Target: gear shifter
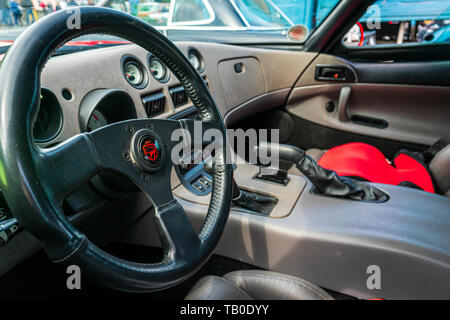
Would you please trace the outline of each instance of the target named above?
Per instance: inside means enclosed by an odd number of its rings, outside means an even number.
[[[273,197],[261,194],[240,189],[233,176],[233,193],[232,202],[235,206],[249,210],[256,214],[269,215],[274,207],[278,203],[278,199]],[[204,171],[212,176],[213,174],[213,162],[211,158],[205,161],[203,168]]]
[[[258,154],[263,154],[270,156],[273,149],[278,148],[279,159],[283,161],[287,161],[295,164],[298,169],[311,181],[315,188],[313,191],[317,194],[328,196],[344,198],[361,201],[378,202],[384,202],[388,200],[389,196],[382,191],[369,184],[346,177],[341,177],[334,171],[323,168],[312,158],[301,149],[293,146],[261,142],[257,148]]]

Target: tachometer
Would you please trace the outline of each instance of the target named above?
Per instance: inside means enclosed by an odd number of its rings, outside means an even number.
[[[106,118],[102,112],[97,109],[95,110],[94,110],[88,122],[87,127],[88,132],[92,131],[107,125],[108,123],[107,119]]]

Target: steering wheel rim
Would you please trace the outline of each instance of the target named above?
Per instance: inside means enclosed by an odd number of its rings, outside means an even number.
[[[133,42],[151,52],[171,70],[185,88],[206,127],[218,129],[226,140],[225,128],[221,115],[204,81],[185,56],[172,42],[151,26],[131,16],[111,9],[95,7],[79,7],[75,9],[61,10],[38,21],[22,33],[8,51],[0,70],[0,185],[10,209],[24,227],[40,241],[46,253],[52,261],[68,265],[77,264],[85,274],[108,287],[122,291],[145,292],[163,289],[178,283],[200,268],[208,259],[219,240],[227,220],[230,207],[232,190],[232,166],[226,163],[226,142],[216,151],[211,200],[205,221],[196,239],[188,218],[176,200],[168,198],[155,207],[155,222],[164,250],[164,260],[156,264],[143,264],[123,260],[106,253],[89,241],[87,237],[70,223],[62,211],[62,201],[66,195],[87,181],[101,169],[111,169],[124,173],[149,195],[154,205],[155,201],[148,187],[153,179],[159,183],[167,183],[167,168],[172,165],[166,156],[159,170],[150,172],[134,161],[120,157],[128,140],[132,152],[137,133],[147,132],[162,133],[166,139],[168,131],[178,129],[193,130],[193,121],[180,121],[145,119],[117,123],[90,133],[81,134],[50,150],[40,149],[32,140],[32,126],[38,110],[41,71],[53,52],[69,40],[86,34],[103,33],[121,37]],[[105,141],[112,132],[125,136],[115,147]],[[79,29],[68,27],[68,20],[74,18],[75,13],[81,21]],[[80,152],[89,153],[80,157],[67,157]],[[165,141],[166,153],[174,146]],[[119,156],[118,165],[109,159]]]

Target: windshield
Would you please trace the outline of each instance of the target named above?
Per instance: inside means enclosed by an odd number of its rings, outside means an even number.
[[[128,13],[154,26],[173,40],[215,41],[233,43],[269,43],[290,41],[287,37],[287,30],[294,25],[305,25],[310,35],[337,4],[340,0],[156,0],[152,1],[138,0],[0,0],[1,19],[0,30],[0,46],[10,45],[26,28],[38,20],[51,13],[58,10],[67,10],[69,14],[76,13],[76,6],[102,6]],[[120,40],[111,36],[99,35],[88,35],[76,40],[77,45],[89,43],[114,43]]]
[[[293,25],[293,22],[289,20],[283,12],[271,1],[238,0],[233,0],[236,6],[246,20],[247,24],[251,26],[282,27],[289,27]]]

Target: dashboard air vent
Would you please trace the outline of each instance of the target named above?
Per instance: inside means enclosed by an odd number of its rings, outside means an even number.
[[[169,91],[172,98],[173,103],[175,108],[181,107],[182,106],[188,103],[188,96],[185,90],[182,86],[178,86],[178,87],[171,88]]]
[[[164,112],[165,105],[166,99],[165,95],[161,92],[162,93],[158,93],[143,97],[142,99],[144,107],[148,117],[152,117],[162,113]]]

